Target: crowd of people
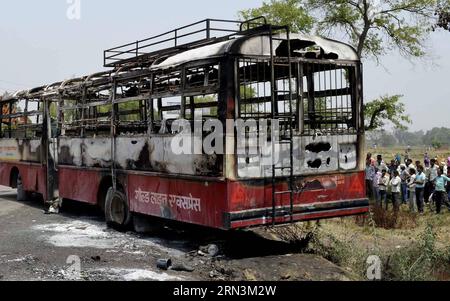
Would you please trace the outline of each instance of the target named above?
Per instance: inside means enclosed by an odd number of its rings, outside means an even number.
[[[402,157],[399,153],[387,164],[380,154],[374,159],[371,153],[367,154],[366,161],[365,175],[367,196],[376,201],[376,205],[387,210],[391,202],[394,210],[398,211],[401,205],[409,205],[410,212],[417,212],[423,215],[425,203],[434,202],[437,214],[441,213],[441,210],[444,204],[450,211],[450,157],[448,157],[447,162],[441,162],[425,153],[423,161],[414,161],[410,158],[407,151],[402,161]]]

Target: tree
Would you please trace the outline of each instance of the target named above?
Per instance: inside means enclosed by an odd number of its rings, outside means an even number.
[[[368,133],[367,138],[367,142],[368,142],[375,145],[383,147],[390,147],[396,145],[398,142],[396,138],[390,133],[384,130],[375,130]]]
[[[444,3],[439,5],[436,11],[436,14],[438,19],[436,25],[432,28],[435,29],[438,27],[442,28],[442,29],[450,31],[450,4],[446,3]]]
[[[245,10],[239,12],[240,18],[243,20],[247,20],[263,16],[265,16],[271,24],[284,25],[290,25],[292,32],[308,32],[313,29],[314,22],[314,18],[308,14],[307,10],[302,5],[301,1],[295,0],[289,0],[277,1],[271,0],[271,3],[264,2],[262,7],[253,9]]]
[[[435,147],[436,142],[440,142],[440,146],[450,146],[450,128],[433,128],[432,130],[428,131],[424,137],[423,142],[426,145],[434,145]]]
[[[425,135],[424,131],[410,132],[403,130],[397,129],[395,130],[394,131],[394,136],[398,142],[399,145],[408,146],[406,145],[415,146],[423,146],[423,142],[424,136]]]
[[[261,8],[245,10],[240,12],[240,17],[244,19],[260,15],[266,16],[271,23],[281,25],[290,25],[292,32],[308,32],[315,31],[328,37],[343,36],[344,41],[354,46],[361,59],[375,59],[378,63],[381,57],[392,51],[397,51],[406,58],[419,58],[425,56],[425,44],[434,21],[434,17],[439,0],[300,0],[271,0],[270,3],[265,2]],[[369,120],[368,129],[373,129],[385,124],[383,120],[388,120],[398,127],[405,128],[410,121],[409,116],[405,115],[404,105],[401,101],[399,95],[389,97],[385,96],[366,105],[366,114]],[[389,100],[395,100],[395,105],[388,105]],[[307,24],[300,28],[298,24]],[[295,16],[302,20],[297,20]]]
[[[370,131],[384,127],[386,120],[388,120],[393,123],[396,128],[399,129],[406,130],[407,128],[404,124],[412,123],[409,116],[405,114],[406,109],[404,103],[401,102],[402,95],[395,95],[393,96],[384,96],[378,99],[373,101],[366,104],[364,109],[366,120],[366,130]]]
[[[359,56],[366,58],[375,58],[376,60],[391,51],[398,51],[404,56],[408,58],[421,57],[425,55],[425,43],[433,23],[433,18],[437,5],[437,0],[336,0],[307,0],[302,2],[318,16],[317,27],[319,33],[329,35],[336,33],[344,33],[348,42],[354,46]]]

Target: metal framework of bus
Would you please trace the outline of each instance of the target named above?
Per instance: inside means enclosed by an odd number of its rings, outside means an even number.
[[[45,200],[70,199],[97,205],[104,209],[107,221],[120,225],[129,225],[132,216],[140,214],[223,229],[232,229],[361,214],[368,212],[362,160],[364,139],[361,63],[353,48],[343,43],[318,37],[290,33],[288,27],[269,25],[263,17],[245,22],[207,19],[148,39],[104,51],[104,66],[110,70],[20,92],[0,100],[2,108],[0,135],[0,184],[42,194]],[[183,118],[193,122],[200,113],[204,122],[215,117],[224,124],[228,120],[278,120],[281,134],[277,146],[269,140],[269,146],[282,160],[273,164],[263,164],[261,147],[255,155],[239,142],[235,132],[222,135],[227,154],[209,154],[175,155],[170,146],[175,134],[170,128],[175,119]],[[247,129],[247,135],[260,132],[261,128]]]

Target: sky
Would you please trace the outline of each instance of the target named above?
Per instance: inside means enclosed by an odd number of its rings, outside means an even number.
[[[25,0],[6,0],[0,2],[0,92],[20,90],[60,81],[69,78],[97,72],[103,69],[103,50],[129,42],[138,40],[207,18],[237,19],[237,12],[243,9],[261,6],[262,0],[228,0],[224,1],[202,0],[155,0],[43,0],[39,1]],[[450,75],[450,33],[441,31],[432,34],[429,45],[431,55],[424,60],[411,62],[394,53],[382,58],[382,66],[370,61],[365,61],[364,76],[365,100],[368,101],[386,94],[402,94],[409,114],[413,121],[410,130],[426,130],[436,127],[450,127]],[[68,19],[68,9],[73,1],[81,1],[80,19]]]

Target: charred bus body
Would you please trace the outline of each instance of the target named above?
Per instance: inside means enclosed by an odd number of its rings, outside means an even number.
[[[368,201],[365,196],[363,153],[364,139],[361,63],[353,48],[342,43],[317,37],[289,33],[289,28],[268,25],[263,19],[243,23],[209,19],[151,38],[105,51],[105,67],[110,67],[107,71],[17,93],[1,100],[0,184],[18,188],[21,196],[31,191],[42,194],[45,200],[70,199],[97,205],[104,209],[107,221],[119,225],[130,224],[134,213],[222,229],[232,229],[271,224],[362,214],[368,212]],[[179,134],[172,129],[173,122],[180,119],[203,124],[215,118],[225,126],[228,120],[257,121],[257,127],[248,127],[243,138],[234,130],[221,132],[221,139],[226,152],[210,154],[202,151],[190,154],[175,154],[172,141]],[[276,120],[279,125],[279,140],[270,139],[265,146],[258,145],[255,152],[249,152],[249,146],[261,131],[260,120]],[[263,163],[264,148],[271,149],[272,164]],[[183,39],[206,33],[206,37],[183,43]],[[168,48],[161,47],[168,42],[176,44]],[[200,138],[193,134],[189,137],[193,142]],[[231,25],[219,29],[214,24]],[[227,33],[213,37],[213,32]]]

